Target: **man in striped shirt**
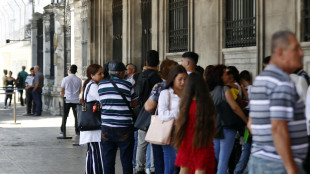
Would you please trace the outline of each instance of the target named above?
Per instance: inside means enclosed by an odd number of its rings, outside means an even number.
[[[288,31],[278,31],[272,37],[272,57],[269,64],[265,69],[255,80],[251,89],[250,106],[250,117],[248,125],[251,129],[253,140],[252,153],[249,165],[250,173],[288,173],[292,174],[304,172],[301,166],[306,154],[308,145],[306,126],[306,122],[304,112],[304,104],[298,95],[294,84],[288,76],[302,66],[302,61],[303,51],[294,34]]]
[[[119,146],[123,170],[123,174],[132,174],[133,170],[132,161],[134,144],[133,121],[133,114],[129,108],[126,104],[126,102],[116,88],[112,84],[109,79],[105,79],[100,82],[98,90],[100,102],[102,105],[102,111],[101,115],[102,123],[102,145],[103,149],[104,169],[104,173],[111,174],[115,173],[115,161],[117,149]],[[135,94],[131,83],[125,80],[123,80],[125,73],[126,68],[124,64],[119,62],[110,62],[108,66],[111,79],[119,89],[125,97],[132,107],[136,105],[138,96]]]

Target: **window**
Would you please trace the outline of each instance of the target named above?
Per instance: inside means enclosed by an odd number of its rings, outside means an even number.
[[[304,0],[303,16],[304,24],[303,30],[304,30],[303,36],[303,40],[306,41],[310,41],[310,0]]]
[[[241,47],[255,46],[256,44],[256,0],[227,0],[226,3],[226,19],[225,23],[226,29],[226,48]]]
[[[169,0],[169,52],[180,52],[187,51],[188,49],[188,0]]]
[[[122,31],[123,16],[122,18],[123,13],[123,9],[122,0],[113,0],[113,39],[113,60],[118,61],[122,61]]]

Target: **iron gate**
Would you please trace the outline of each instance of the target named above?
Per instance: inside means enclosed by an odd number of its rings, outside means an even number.
[[[118,61],[122,61],[122,25],[123,19],[122,14],[123,8],[122,4],[122,0],[113,0],[113,38],[113,60]]]
[[[142,54],[141,65],[141,70],[145,64],[145,62],[147,57],[147,53],[151,48],[151,29],[152,25],[151,16],[152,11],[151,10],[152,5],[151,4],[152,1],[150,0],[141,0],[141,8],[142,26]]]

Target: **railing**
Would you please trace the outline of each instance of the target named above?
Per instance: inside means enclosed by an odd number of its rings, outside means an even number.
[[[225,24],[226,28],[226,48],[240,47],[255,46],[256,44],[256,0],[227,0],[226,7],[226,20]]]

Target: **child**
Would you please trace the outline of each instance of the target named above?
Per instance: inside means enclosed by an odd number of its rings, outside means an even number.
[[[215,156],[213,142],[212,142],[216,132],[216,113],[214,104],[209,92],[207,85],[200,74],[196,73],[193,73],[188,76],[184,89],[180,103],[180,110],[178,118],[176,122],[174,145],[178,151],[175,164],[181,167],[180,174],[188,174],[192,168],[198,173],[215,173]]]

